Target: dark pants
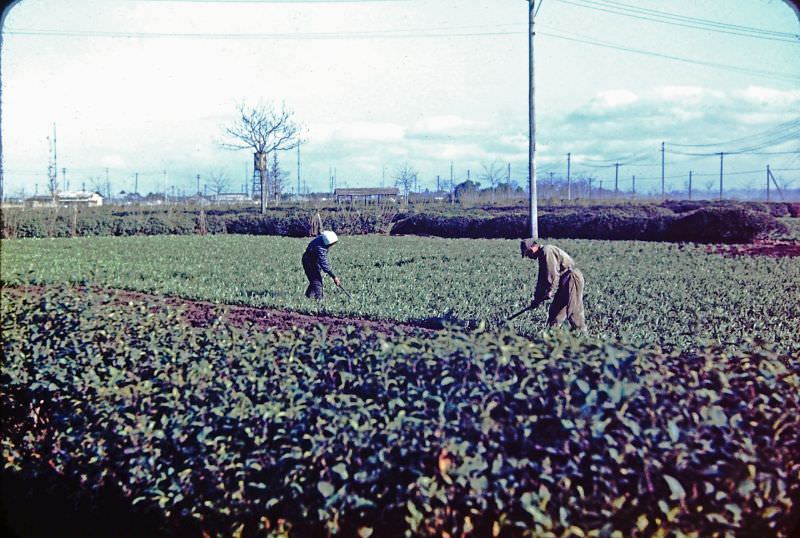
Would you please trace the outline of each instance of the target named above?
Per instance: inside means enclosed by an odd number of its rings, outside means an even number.
[[[304,254],[302,258],[302,263],[304,271],[309,282],[305,295],[308,298],[313,298],[319,300],[323,299],[323,284],[322,275],[319,266],[314,258],[308,254]]]

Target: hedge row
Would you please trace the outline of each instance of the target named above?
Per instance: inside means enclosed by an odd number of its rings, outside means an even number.
[[[786,226],[768,213],[756,212],[741,208],[710,207],[695,210],[687,213],[647,216],[606,209],[599,212],[583,211],[540,214],[538,222],[539,235],[543,237],[659,241],[677,241],[707,243],[748,243],[758,238],[787,232]],[[487,219],[462,217],[446,217],[426,215],[413,215],[396,223],[391,234],[429,235],[447,237],[496,238],[521,238],[529,236],[527,216],[504,216]]]
[[[294,209],[284,210],[270,210],[265,216],[253,210],[181,210],[177,209],[136,211],[128,210],[116,211],[103,208],[92,208],[77,210],[60,208],[19,211],[15,209],[3,211],[3,238],[94,236],[116,235],[116,236],[208,233],[212,234],[227,233],[304,237],[310,235],[315,226],[315,212]],[[351,211],[334,208],[320,212],[320,218],[325,227],[347,234],[388,233],[398,213],[381,211]]]
[[[711,346],[688,352],[673,352],[549,333],[532,340],[509,333],[473,332],[389,337],[358,332],[326,338],[325,330],[257,333],[236,330],[220,322],[202,331],[180,323],[180,314],[144,303],[116,304],[113,297],[89,296],[70,289],[22,295],[3,299],[2,444],[4,467],[24,480],[52,476],[85,491],[116,491],[134,513],[160,514],[164,527],[153,534],[191,536],[329,536],[704,536],[791,537],[800,516],[800,363],[767,347],[733,351]]]
[[[332,208],[320,211],[320,220],[315,219],[315,212],[296,208],[274,209],[263,215],[254,210],[231,209],[182,211],[177,209],[137,211],[126,210],[86,209],[80,211],[43,209],[31,211],[8,210],[3,212],[3,234],[6,238],[29,237],[66,237],[71,236],[229,233],[305,237],[313,234],[321,221],[324,227],[346,235],[378,233],[431,235],[445,237],[515,238],[527,236],[527,215],[516,208],[498,217],[485,210],[466,210],[457,215],[446,212],[422,213],[402,213],[383,207],[360,211],[343,208]],[[709,202],[666,202],[660,205],[635,205],[541,208],[539,223],[540,236],[559,238],[636,239],[656,241],[745,242],[773,233],[785,233],[787,228],[772,215],[787,210],[787,204]]]

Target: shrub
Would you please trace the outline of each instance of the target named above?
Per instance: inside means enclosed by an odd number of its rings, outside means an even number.
[[[748,243],[758,238],[764,237],[772,233],[784,233],[788,231],[786,226],[768,213],[751,211],[741,208],[728,208],[708,207],[680,216],[671,222],[666,231],[664,239],[675,241],[689,241],[703,243]]]
[[[788,536],[798,522],[800,490],[800,364],[775,350],[756,346],[745,352],[704,345],[687,353],[578,338],[559,332],[528,339],[509,333],[478,332],[380,336],[355,331],[329,338],[324,331],[245,333],[219,321],[203,331],[182,324],[179,312],[146,302],[115,304],[114,298],[57,290],[16,296],[2,302],[4,325],[2,403],[2,461],[25,477],[54,472],[91,491],[113,483],[134,506],[161,512],[175,534],[265,535],[280,521],[297,536],[374,534],[378,536],[507,535],[607,535]]]

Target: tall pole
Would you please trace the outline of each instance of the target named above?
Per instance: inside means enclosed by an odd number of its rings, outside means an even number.
[[[664,164],[665,144],[666,143],[662,142],[661,147],[661,198],[664,199],[665,195],[665,168]]]
[[[688,197],[690,201],[692,198],[692,186],[693,188],[692,179],[692,172],[690,169],[689,174],[689,178]]]
[[[632,177],[632,192],[634,199],[636,195],[636,179],[634,174]]]
[[[571,153],[567,153],[567,199],[571,201]]]
[[[530,237],[534,239],[538,239],[538,220],[537,189],[535,159],[535,99],[534,54],[534,26],[535,12],[534,8],[535,0],[528,0],[529,18],[529,179],[530,183],[529,196],[529,207]]]
[[[297,193],[298,197],[300,196],[301,184],[301,180],[300,157],[300,143],[298,143],[297,150]]]
[[[723,196],[723,157],[724,153],[720,151],[720,174],[719,195],[719,199],[722,200]]]
[[[618,193],[618,182],[619,162],[615,163],[615,183],[614,185],[615,197]]]
[[[766,167],[766,201],[769,202],[770,200],[770,167],[768,164]]]
[[[450,186],[451,200],[451,204],[454,204],[454,180],[453,165],[453,161],[451,161],[450,166]]]

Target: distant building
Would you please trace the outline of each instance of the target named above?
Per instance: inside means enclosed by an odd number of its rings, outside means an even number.
[[[55,196],[47,195],[38,195],[30,197],[25,200],[26,207],[44,207],[63,206],[76,207],[103,206],[103,198],[99,193],[86,191],[58,191]]]
[[[119,200],[120,203],[124,205],[133,205],[140,204],[144,201],[144,197],[138,193],[133,193],[129,192],[124,194]]]
[[[346,201],[350,202],[363,200],[365,204],[371,201],[379,202],[385,198],[394,201],[399,194],[398,188],[392,187],[390,188],[339,188],[335,189],[334,194],[337,202]]]
[[[82,191],[63,191],[56,194],[57,203],[66,206],[103,206],[103,196],[96,192]]]
[[[196,194],[183,199],[184,202],[190,205],[203,206],[208,206],[212,204],[212,200],[210,198],[199,193]]]
[[[249,203],[253,200],[245,193],[217,193],[213,198],[216,203],[223,204],[234,204]]]

